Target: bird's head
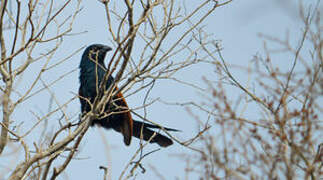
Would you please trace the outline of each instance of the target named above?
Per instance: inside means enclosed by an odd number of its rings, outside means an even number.
[[[85,50],[82,56],[82,60],[81,64],[87,64],[90,62],[88,61],[96,62],[102,65],[104,65],[104,60],[105,56],[108,51],[112,50],[112,48],[108,46],[100,44],[93,44],[89,46],[88,46]]]

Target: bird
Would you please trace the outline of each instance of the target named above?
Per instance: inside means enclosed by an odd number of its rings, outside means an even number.
[[[107,129],[112,129],[122,134],[124,143],[125,145],[129,146],[131,142],[132,136],[147,141],[150,139],[150,143],[156,143],[162,147],[166,147],[172,145],[173,141],[169,138],[153,130],[154,129],[162,129],[169,131],[179,131],[176,129],[162,127],[140,121],[133,120],[132,116],[129,109],[126,101],[122,93],[120,92],[113,96],[111,101],[106,104],[104,108],[105,115],[99,116],[91,122],[91,126],[97,125]],[[104,78],[106,71],[106,67],[104,61],[107,52],[112,50],[112,48],[106,45],[100,44],[91,44],[84,50],[79,67],[80,71],[79,82],[80,80],[79,94],[79,98],[81,106],[81,113],[85,114],[91,111],[91,106],[98,94],[100,85]],[[107,91],[114,82],[114,78],[110,74],[104,86]],[[118,87],[115,87],[114,92],[118,91]],[[156,135],[151,139],[154,134]]]

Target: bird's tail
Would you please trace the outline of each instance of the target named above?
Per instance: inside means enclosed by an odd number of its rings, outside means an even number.
[[[146,141],[147,141],[153,136],[154,136],[151,140],[150,143],[156,143],[161,146],[164,147],[166,147],[173,144],[173,141],[169,138],[161,134],[150,129],[150,128],[157,129],[161,129],[161,127],[154,125],[146,123],[133,120],[133,136],[140,139],[141,138]],[[165,130],[172,131],[177,131],[179,130],[163,127]],[[154,135],[155,133],[155,136]]]

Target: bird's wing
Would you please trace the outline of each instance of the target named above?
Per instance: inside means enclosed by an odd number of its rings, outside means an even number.
[[[127,104],[121,92],[119,92],[119,93],[115,95],[114,99],[116,99],[116,101],[115,103],[117,104],[118,108],[122,108],[119,110],[123,112],[121,113],[120,114],[122,122],[123,120],[121,127],[121,132],[123,135],[124,139],[124,143],[127,145],[129,145],[131,141],[131,139],[133,132],[133,120],[131,115]],[[118,91],[118,88],[116,88],[116,91]]]

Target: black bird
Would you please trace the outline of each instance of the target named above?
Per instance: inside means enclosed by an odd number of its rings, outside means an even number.
[[[80,65],[80,74],[79,81],[80,79],[79,97],[81,105],[81,109],[82,113],[86,113],[91,111],[91,105],[96,97],[98,93],[99,86],[103,79],[106,72],[104,61],[105,56],[108,51],[113,50],[109,47],[104,45],[98,44],[94,44],[87,47],[83,53]],[[91,125],[98,125],[103,127],[107,129],[111,128],[116,131],[123,134],[125,144],[129,145],[131,141],[131,137],[133,136],[139,139],[142,131],[142,138],[146,141],[150,139],[155,132],[151,128],[159,129],[161,127],[150,124],[133,120],[131,115],[127,104],[121,92],[120,92],[112,98],[111,103],[106,104],[104,111],[111,114],[109,116],[93,120]],[[166,147],[173,144],[171,139],[163,135],[156,132],[156,134],[150,143],[156,143],[162,147]],[[106,90],[114,83],[114,78],[110,75],[107,82],[105,86]],[[166,130],[173,131],[177,131],[176,129],[166,128]],[[117,87],[113,90],[116,91]]]

